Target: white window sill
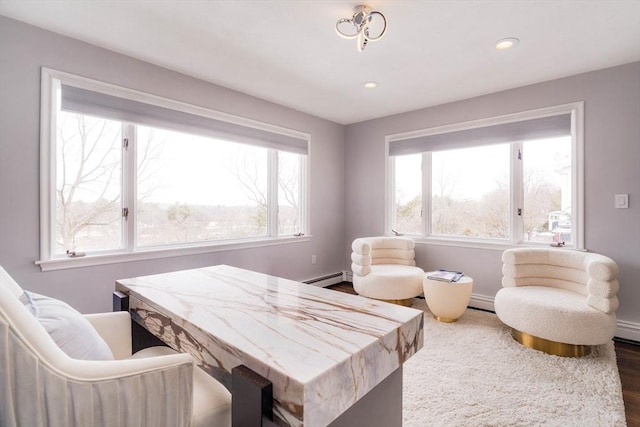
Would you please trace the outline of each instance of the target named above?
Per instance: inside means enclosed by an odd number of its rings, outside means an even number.
[[[552,247],[556,249],[561,249],[587,252],[587,249],[580,249],[569,245],[565,246],[556,247],[546,243],[515,243],[504,241],[500,241],[482,240],[474,241],[452,238],[427,238],[416,236],[406,235],[405,237],[412,238],[416,244],[458,247],[503,251],[512,248],[547,248]]]
[[[122,252],[116,253],[88,255],[80,257],[56,258],[57,259],[35,261],[35,264],[40,266],[42,271],[51,271],[119,263],[148,260],[226,251],[270,246],[306,242],[310,240],[311,236],[306,235],[299,237],[282,237],[274,239],[270,238],[261,240],[239,241],[228,243],[222,243],[183,247],[157,248],[145,250],[139,250],[135,252]]]

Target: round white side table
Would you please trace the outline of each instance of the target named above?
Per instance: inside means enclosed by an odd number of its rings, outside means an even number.
[[[471,296],[473,285],[473,279],[469,276],[463,276],[456,282],[447,282],[430,279],[427,276],[433,272],[426,272],[423,278],[423,289],[426,302],[433,315],[438,321],[450,323],[457,321],[467,308]]]

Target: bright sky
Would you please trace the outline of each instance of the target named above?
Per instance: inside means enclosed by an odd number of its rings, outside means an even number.
[[[445,193],[459,199],[479,199],[482,195],[495,189],[497,181],[508,182],[509,170],[509,144],[501,144],[465,149],[436,152],[432,153],[433,173],[433,190],[436,194],[440,188],[439,180],[445,184]],[[570,164],[571,136],[566,137],[527,141],[524,147],[524,165],[527,170],[543,170],[547,179],[554,180],[558,186],[562,186],[562,176],[554,171],[561,166]],[[396,157],[396,184],[402,192],[401,202],[406,202],[421,193],[421,175],[420,170],[421,154]]]
[[[154,174],[154,181],[161,183],[154,191],[147,201],[165,203],[181,203],[211,205],[249,205],[244,189],[234,174],[242,174],[246,171],[261,178],[257,184],[263,193],[266,192],[266,169],[267,149],[238,144],[233,144],[195,136],[155,130],[154,144],[162,141],[163,150],[160,157],[152,160],[149,166]],[[148,138],[148,128],[138,126],[138,143],[143,144]]]

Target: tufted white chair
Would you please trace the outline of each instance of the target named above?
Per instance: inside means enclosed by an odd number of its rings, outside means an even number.
[[[590,353],[591,346],[607,343],[614,337],[616,330],[615,310],[618,306],[617,292],[619,288],[617,264],[611,259],[599,254],[551,248],[518,248],[505,251],[502,256],[503,266],[502,288],[498,292],[494,300],[495,310],[501,321],[512,328],[514,338],[522,344],[535,349],[562,356],[583,356]]]
[[[152,347],[131,355],[131,320],[128,312],[103,313],[84,316],[107,344],[115,360],[80,360],[72,358],[60,348],[41,324],[20,299],[24,291],[0,266],[0,397],[0,425],[5,427],[26,426],[155,426],[231,426],[231,395],[221,384],[195,366],[191,355],[177,353],[166,347]]]
[[[355,239],[352,245],[351,266],[353,273],[353,285],[356,292],[361,295],[371,298],[378,299],[405,305],[411,305],[413,298],[423,293],[422,283],[424,271],[415,265],[415,242],[411,238],[397,237],[368,237]]]

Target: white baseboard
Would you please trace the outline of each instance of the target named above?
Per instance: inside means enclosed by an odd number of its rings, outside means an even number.
[[[617,337],[635,341],[640,343],[640,324],[626,321],[618,320],[617,323],[617,331],[616,335]]]
[[[469,304],[470,307],[477,308],[494,312],[495,311],[494,306],[494,298],[482,295],[476,294],[472,294]]]

